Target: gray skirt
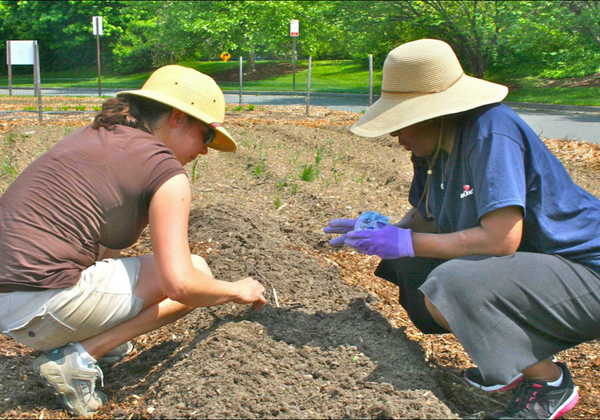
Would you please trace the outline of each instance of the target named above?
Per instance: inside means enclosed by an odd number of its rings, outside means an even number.
[[[600,337],[600,274],[582,265],[555,255],[520,252],[510,256],[502,257],[481,256],[442,261],[433,268],[418,289],[423,295],[412,298],[422,300],[424,294],[438,308],[473,361],[480,369],[487,383],[506,383],[518,373],[558,352]],[[381,270],[389,273],[393,266],[411,264],[409,259],[382,261]]]

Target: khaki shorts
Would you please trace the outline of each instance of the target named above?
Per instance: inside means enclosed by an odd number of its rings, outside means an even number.
[[[80,281],[70,288],[46,290],[37,292],[20,292],[0,293],[0,332],[31,348],[44,351],[50,350],[94,336],[135,316],[141,311],[145,301],[133,294],[138,281],[141,264],[140,259],[132,258],[108,259],[96,263],[82,272]]]

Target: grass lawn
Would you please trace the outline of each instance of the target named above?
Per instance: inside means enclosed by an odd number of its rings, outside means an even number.
[[[511,88],[507,101],[577,105],[600,106],[600,83],[579,87],[550,86],[549,81],[534,77],[515,77],[504,74],[493,74],[488,80],[507,85]],[[369,91],[369,74],[366,63],[360,63],[350,60],[325,60],[312,62],[311,77],[311,92],[361,93],[366,95]],[[246,78],[243,82],[243,91],[293,91],[294,80],[290,61],[257,61],[258,74]],[[239,61],[235,58],[227,62],[212,62],[184,61],[177,64],[196,69],[215,78],[223,90],[239,90],[238,75]],[[51,73],[42,73],[42,87],[69,87],[96,88],[98,84],[96,67]],[[120,75],[107,74],[102,76],[102,88],[129,89],[140,88],[151,72],[145,72],[128,75]],[[298,60],[295,78],[295,91],[305,92],[307,88],[308,68],[308,60]],[[31,75],[13,76],[13,87],[33,87],[33,82]],[[382,70],[375,70],[373,77],[373,94],[378,95],[381,89]],[[261,67],[272,69],[278,66],[287,70],[278,73],[271,70],[261,73]],[[8,86],[8,81],[6,76],[0,76],[0,86]],[[247,69],[247,62],[242,63]]]

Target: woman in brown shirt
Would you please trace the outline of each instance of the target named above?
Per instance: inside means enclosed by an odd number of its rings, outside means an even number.
[[[103,405],[104,395],[94,388],[101,371],[97,363],[102,356],[133,338],[175,321],[197,307],[206,307],[231,302],[252,305],[258,311],[265,303],[263,286],[251,278],[230,282],[215,280],[204,259],[190,253],[187,234],[191,197],[189,183],[183,166],[211,148],[228,152],[236,150],[236,144],[223,126],[224,100],[222,92],[211,78],[192,69],[176,66],[166,66],[155,71],[140,90],[122,92],[106,102],[92,125],[73,132],[27,168],[0,198],[0,331],[25,345],[49,352],[36,359],[32,366],[39,377],[57,396],[62,406],[74,415],[89,417]],[[120,249],[133,245],[148,224],[154,253],[137,257],[120,258]]]

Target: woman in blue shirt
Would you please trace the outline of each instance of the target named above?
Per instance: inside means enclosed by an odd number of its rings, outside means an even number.
[[[344,234],[330,241],[332,245],[347,245],[367,254],[383,258],[375,274],[400,286],[400,301],[415,325],[425,333],[454,333],[478,367],[466,370],[464,379],[469,384],[488,391],[515,390],[513,398],[502,412],[494,413],[493,418],[557,418],[572,409],[578,400],[578,392],[566,365],[552,361],[552,354],[600,336],[600,200],[575,184],[559,161],[525,122],[501,102],[509,92],[506,87],[465,75],[451,47],[440,40],[423,39],[402,45],[389,53],[383,71],[382,96],[351,129],[355,133],[369,138],[389,134],[411,153],[415,173],[408,198],[413,207],[397,225],[371,230],[355,230],[355,219],[336,219],[329,222],[324,232]]]

